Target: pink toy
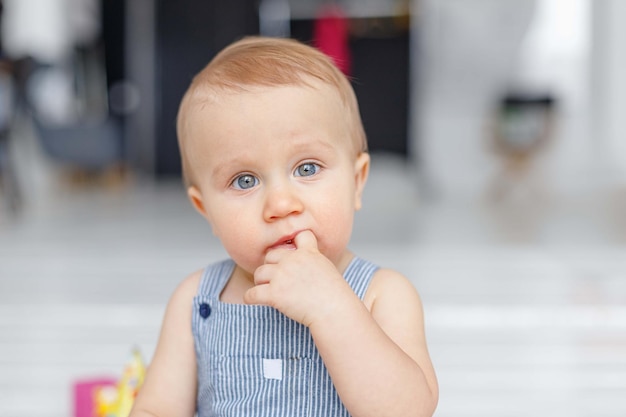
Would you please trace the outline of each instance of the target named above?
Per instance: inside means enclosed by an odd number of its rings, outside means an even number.
[[[97,388],[106,387],[111,387],[115,388],[117,381],[115,378],[101,378],[97,379],[90,379],[77,381],[74,385],[74,417],[95,417],[95,392]]]

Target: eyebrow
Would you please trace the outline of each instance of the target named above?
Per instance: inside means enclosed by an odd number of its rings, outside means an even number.
[[[325,138],[316,137],[312,139],[309,137],[303,137],[298,135],[294,135],[293,139],[296,152],[301,152],[309,150],[313,151],[319,148],[323,148],[327,151],[334,151],[336,146],[329,142],[329,140]],[[315,141],[315,143],[311,142]]]
[[[293,140],[293,153],[313,153],[318,150],[325,153],[331,153],[335,151],[336,147],[325,138],[312,139],[309,137],[303,137],[298,135],[294,135],[291,140]],[[231,170],[236,171],[238,169],[232,169],[233,166],[249,166],[253,165],[256,159],[252,156],[244,154],[230,158],[226,157],[222,158],[218,164],[211,170],[211,176],[220,179],[228,175],[224,173]]]
[[[236,166],[249,166],[254,162],[254,158],[243,156],[237,156],[232,158],[225,157],[221,159],[219,163],[210,171],[211,177],[219,180],[226,177],[231,175],[229,171],[237,171],[231,167]]]

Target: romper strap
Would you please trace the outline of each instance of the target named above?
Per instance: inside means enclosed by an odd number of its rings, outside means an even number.
[[[231,276],[235,266],[234,262],[230,259],[227,259],[208,266],[204,270],[198,290],[198,296],[202,296],[210,298],[218,298]]]
[[[370,262],[355,256],[344,272],[344,278],[351,287],[357,296],[363,301],[366,292],[372,279],[374,274],[379,268],[378,266]]]

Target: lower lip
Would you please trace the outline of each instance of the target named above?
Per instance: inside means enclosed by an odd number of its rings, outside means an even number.
[[[295,243],[292,241],[288,243],[282,243],[271,247],[269,250],[284,249],[296,249]]]

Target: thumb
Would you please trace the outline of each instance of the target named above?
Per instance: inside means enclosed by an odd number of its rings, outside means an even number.
[[[317,250],[318,246],[316,237],[311,230],[306,229],[308,230],[304,230],[296,235],[294,242],[297,249],[313,249]]]
[[[248,289],[244,294],[244,303],[250,305],[270,305],[269,284],[261,284]]]

